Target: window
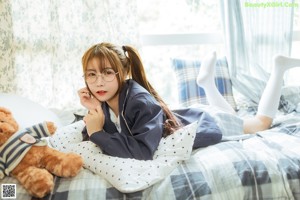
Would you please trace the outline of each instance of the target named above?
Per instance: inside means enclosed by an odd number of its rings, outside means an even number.
[[[294,10],[294,19],[293,28],[294,30],[293,35],[293,39],[291,52],[291,56],[296,58],[300,58],[300,53],[299,55],[300,49],[300,7],[295,7]],[[290,70],[289,71],[285,77],[285,81],[286,85],[300,85],[299,79],[300,69],[300,68],[294,68]]]
[[[139,30],[141,35],[142,45],[140,52],[146,68],[148,79],[165,101],[172,107],[178,106],[178,92],[176,89],[176,79],[171,64],[171,59],[181,57],[201,58],[211,51],[216,51],[219,58],[225,55],[225,44],[223,39],[223,35],[221,15],[219,5],[219,1],[203,0],[166,0],[162,1],[158,0],[148,0],[144,1],[138,1],[138,13],[140,21]],[[294,34],[291,52],[291,56],[295,57],[299,57],[300,47],[300,7],[294,7]],[[293,68],[286,74],[285,81],[286,85],[300,84],[297,76],[300,72],[300,68]]]
[[[219,56],[223,56],[225,51],[225,47],[222,36],[222,26],[219,5],[219,1],[203,0],[153,0],[149,1],[138,1],[138,7],[140,23],[139,29],[141,36],[143,46],[140,50],[141,54],[147,73],[147,77],[150,82],[169,106],[176,107],[178,103],[178,96],[176,88],[176,79],[171,64],[171,59],[188,56],[195,59],[198,58],[200,59],[208,53],[215,50]]]

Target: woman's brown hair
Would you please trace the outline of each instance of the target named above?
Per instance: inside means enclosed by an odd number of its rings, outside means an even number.
[[[167,119],[164,124],[164,136],[170,135],[176,130],[182,126],[180,124],[174,115],[170,110],[166,104],[159,95],[149,82],[146,77],[146,75],[142,61],[138,52],[136,49],[130,46],[124,46],[120,47],[109,43],[101,43],[93,46],[88,50],[86,52],[82,58],[83,72],[85,73],[88,63],[91,59],[95,57],[99,58],[100,62],[101,68],[105,68],[105,62],[108,61],[116,72],[119,72],[118,80],[119,84],[119,90],[121,89],[124,83],[127,76],[128,76],[134,80],[147,90],[160,104],[165,114]]]

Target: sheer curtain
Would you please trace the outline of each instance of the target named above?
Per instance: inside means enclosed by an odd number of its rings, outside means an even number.
[[[227,54],[231,77],[234,87],[239,92],[256,103],[258,103],[271,69],[272,67],[272,57],[276,54],[290,55],[292,38],[293,22],[294,1],[287,1],[235,0],[221,0],[221,7],[227,50]]]
[[[106,41],[121,44],[130,44],[137,45],[138,35],[137,20],[136,18],[137,8],[135,0],[126,0],[122,1],[114,0],[79,0],[75,1],[67,0],[62,1],[58,0],[38,0],[34,1],[28,0],[13,0],[11,1],[1,1],[0,8],[0,92],[18,94],[41,104],[49,108],[64,109],[73,109],[79,107],[77,94],[77,90],[84,85],[82,78],[81,58],[85,50],[95,43]]]

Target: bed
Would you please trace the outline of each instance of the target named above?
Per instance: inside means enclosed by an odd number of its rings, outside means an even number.
[[[176,199],[180,200],[185,199],[294,199],[300,199],[300,115],[297,113],[291,113],[277,120],[272,129],[255,134],[245,138],[240,138],[224,141],[215,145],[192,151],[189,158],[181,162],[167,175],[163,179],[156,182],[145,189],[138,191],[127,193],[121,192],[102,177],[94,173],[88,169],[82,169],[80,173],[74,178],[65,178],[55,177],[55,187],[53,192],[44,199],[60,200],[65,199],[136,199]],[[32,199],[22,187],[12,177],[5,177],[0,183],[13,183],[17,184],[17,199]]]
[[[145,162],[138,162],[134,160],[121,160],[107,156],[98,158],[102,163],[103,167],[100,171],[94,170],[87,163],[76,177],[70,178],[55,177],[55,187],[52,193],[43,199],[56,200],[68,199],[72,200],[119,199],[158,199],[174,199],[178,200],[189,199],[228,199],[232,200],[249,199],[300,199],[300,115],[298,106],[299,100],[299,91],[294,88],[287,90],[282,97],[281,110],[277,115],[272,127],[268,130],[249,135],[242,135],[236,126],[226,127],[229,134],[225,135],[220,143],[204,148],[193,150],[191,148],[196,122],[185,127],[172,136],[162,140],[156,153],[153,161]],[[61,140],[69,134],[73,134],[74,130],[79,131],[83,126],[81,119],[77,119],[69,125],[60,124],[57,135],[56,140]],[[17,192],[17,199],[26,200],[33,199],[12,177],[6,177],[0,180],[0,184],[16,184]],[[248,105],[240,110],[240,115],[254,115],[257,106]],[[217,120],[227,121],[229,115],[219,112],[215,112],[211,115]],[[81,137],[74,137],[67,151],[71,151],[73,144],[77,145]],[[49,139],[49,145],[64,151],[64,147],[59,147]],[[44,120],[52,118],[49,114]],[[105,166],[105,159],[110,166]],[[89,143],[91,149],[96,147]],[[231,99],[231,103],[236,106],[235,102]],[[122,168],[114,168],[122,164]]]

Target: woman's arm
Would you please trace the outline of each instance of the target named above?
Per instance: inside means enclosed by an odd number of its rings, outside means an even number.
[[[163,112],[159,104],[154,100],[150,94],[146,94],[142,93],[134,96],[129,99],[124,113],[125,122],[121,116],[120,117],[122,132],[109,133],[104,130],[102,130],[91,135],[90,140],[96,144],[101,148],[103,152],[109,155],[126,158],[133,158],[141,160],[148,160],[152,159],[154,153],[157,148],[163,133]],[[129,131],[125,123],[128,125]]]

